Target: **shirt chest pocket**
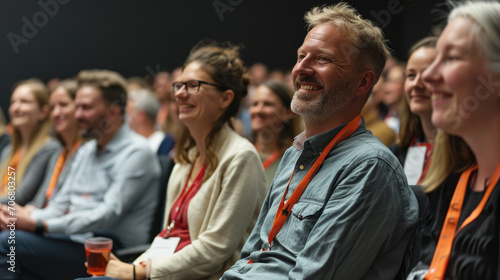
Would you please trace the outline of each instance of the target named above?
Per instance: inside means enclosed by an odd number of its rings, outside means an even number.
[[[296,254],[300,252],[304,247],[309,238],[309,236],[319,217],[321,212],[322,206],[320,205],[308,202],[297,202],[292,208],[291,213],[282,229],[284,241],[282,242],[283,246]]]
[[[93,201],[102,201],[105,194],[107,190],[112,182],[107,173],[103,170],[92,170],[82,174],[78,181],[78,185],[77,192],[79,192],[81,198]]]

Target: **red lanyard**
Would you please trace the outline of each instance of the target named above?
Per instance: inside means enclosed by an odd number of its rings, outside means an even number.
[[[272,241],[279,232],[287,219],[293,206],[298,200],[305,190],[307,186],[316,174],[329,153],[336,145],[350,136],[361,124],[361,117],[359,114],[345,126],[330,142],[321,153],[310,169],[292,194],[289,200],[285,204],[285,197],[289,187],[293,174],[291,176],[277,211],[268,239],[269,245],[269,250],[271,247]]]
[[[264,169],[267,170],[269,166],[273,164],[281,155],[281,151],[278,149],[269,156],[264,160],[263,165]]]
[[[433,148],[433,143],[421,142],[420,142],[415,145],[420,146],[425,146],[426,148],[426,153],[424,162],[424,166],[422,172],[422,173],[417,183],[419,186],[421,183],[421,182],[425,176],[428,169],[430,165],[431,161],[432,157],[431,159]],[[416,135],[412,140],[410,144],[410,148],[414,146],[417,139]]]
[[[173,217],[169,226],[159,234],[165,238],[168,238],[170,232],[175,225],[176,221],[178,222],[181,220],[181,216],[184,211],[189,203],[190,199],[196,194],[201,187],[206,167],[203,166],[195,179],[192,183],[188,190],[187,188],[190,175],[192,171],[192,166],[189,173],[183,189],[178,199],[174,204],[175,208],[172,209],[171,217]]]
[[[55,167],[50,180],[49,185],[46,192],[46,204],[48,201],[52,196],[54,190],[61,171],[62,171],[67,156],[69,152],[66,148],[64,148],[57,160]],[[80,145],[81,143],[82,142],[79,141],[75,142],[71,150],[71,155],[73,155]]]
[[[497,183],[499,179],[500,169],[500,163],[496,170],[492,181],[489,185],[482,199],[479,204],[471,214],[467,217],[458,230],[456,230],[460,215],[470,175],[478,167],[475,166],[463,172],[455,189],[441,232],[429,270],[425,277],[426,280],[439,280],[443,279],[445,274],[454,239],[458,232],[477,218],[484,208],[486,203]]]

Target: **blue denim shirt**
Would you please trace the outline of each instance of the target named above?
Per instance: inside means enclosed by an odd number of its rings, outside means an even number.
[[[268,237],[274,218],[292,172],[294,172],[286,198],[290,197],[296,187],[332,138],[342,129],[344,125],[308,139],[302,134],[297,137],[293,145],[284,155],[263,206],[255,227],[242,250],[241,259],[223,275],[223,279],[394,279],[401,265],[403,255],[418,218],[418,204],[411,190],[408,186],[404,172],[398,161],[388,149],[365,128],[364,122],[350,137],[339,144],[330,152],[323,164],[298,201],[291,209],[291,213],[280,231],[273,241],[271,250],[261,251],[268,248]],[[248,264],[250,257],[254,263]]]

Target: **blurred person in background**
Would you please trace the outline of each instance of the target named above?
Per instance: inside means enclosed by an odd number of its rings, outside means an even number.
[[[425,177],[425,173],[430,164],[434,141],[437,131],[431,120],[432,114],[431,93],[428,86],[424,82],[422,76],[423,72],[433,61],[436,55],[435,48],[437,37],[426,37],[415,44],[411,47],[405,71],[405,81],[404,85],[405,93],[400,111],[400,126],[399,137],[395,145],[391,146],[391,149],[405,169],[408,181],[410,185],[420,184],[421,180]]]
[[[382,99],[383,95],[383,90],[384,78],[382,73],[377,83],[374,86],[371,94],[363,108],[361,114],[365,121],[366,128],[372,132],[382,143],[388,147],[393,144],[396,140],[396,134],[384,121],[381,117],[380,105],[383,105]]]
[[[168,107],[169,107],[168,103],[171,91],[171,87],[172,83],[169,72],[163,71],[156,74],[153,85],[153,90],[157,98],[161,104],[160,109],[158,110],[156,122],[157,129],[161,128],[167,117],[168,113]]]
[[[260,84],[255,90],[249,110],[252,130],[252,140],[261,158],[266,174],[266,183],[270,186],[284,152],[291,146],[293,139],[299,132],[295,131],[294,126],[292,122],[296,116],[290,109],[292,92],[284,83],[271,80],[267,80]]]
[[[174,93],[171,91],[168,103],[169,107],[166,121],[164,123],[161,129],[165,136],[160,145],[157,151],[157,155],[167,155],[172,158],[175,156],[176,145],[179,138],[182,132],[183,124],[179,120],[178,116],[179,114],[179,110],[176,102]]]
[[[23,206],[33,199],[44,178],[46,169],[51,155],[60,149],[59,143],[54,139],[50,135],[51,124],[49,116],[49,104],[48,91],[46,87],[41,81],[35,79],[31,79],[20,82],[16,85],[12,94],[9,109],[10,120],[13,128],[13,134],[11,138],[11,142],[2,152],[1,158],[2,162],[0,169],[0,177],[2,180],[0,187],[0,203],[5,204],[12,199],[16,204]],[[15,172],[15,176],[9,175],[12,170]]]
[[[146,138],[150,144],[152,151],[156,154],[161,143],[165,137],[165,133],[160,130],[155,129],[156,120],[159,109],[161,105],[152,92],[145,90],[141,90],[129,93],[129,98],[127,102],[127,107],[128,123],[132,130]]]
[[[383,85],[383,92],[382,101],[388,110],[384,118],[386,123],[396,134],[399,133],[400,126],[400,122],[399,118],[401,103],[403,99],[404,91],[404,79],[405,66],[402,62],[397,62],[394,66],[388,69],[387,75]]]
[[[148,86],[145,79],[144,79],[140,77],[134,77],[136,76],[132,77],[129,77],[127,80],[127,92],[130,93],[148,88]]]

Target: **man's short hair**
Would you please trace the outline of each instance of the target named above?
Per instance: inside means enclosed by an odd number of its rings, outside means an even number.
[[[113,71],[107,70],[93,69],[95,70],[84,70],[80,71],[77,77],[77,80],[79,88],[83,86],[90,86],[95,87],[99,89],[103,98],[108,104],[108,105],[115,104],[119,106],[122,117],[125,113],[125,109],[127,101],[127,83],[125,79],[118,73]]]
[[[160,108],[161,104],[151,91],[142,89],[144,90],[140,90],[133,92],[131,92],[129,96],[134,103],[134,111],[143,111],[148,119],[153,123],[156,123],[157,114]]]
[[[341,2],[335,5],[315,7],[304,15],[305,20],[309,31],[316,26],[320,24],[327,23],[332,24],[340,28],[342,34],[347,36],[349,42],[345,45],[340,47],[347,57],[354,56],[352,62],[356,64],[356,69],[360,72],[367,70],[373,70],[376,78],[375,83],[378,79],[390,54],[382,30],[372,24],[369,20],[363,19],[356,10],[346,3]]]

